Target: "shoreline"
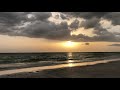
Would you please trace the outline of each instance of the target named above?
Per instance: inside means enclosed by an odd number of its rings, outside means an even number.
[[[120,59],[115,61],[111,60],[112,61],[108,60],[104,61],[100,62],[102,61],[96,61],[100,63],[93,62],[89,62],[89,65],[88,63],[84,64],[86,63],[78,63],[74,66],[68,66],[72,64],[63,65],[59,66],[61,65],[54,65],[54,67],[52,66],[37,67],[27,68],[21,69],[17,69],[12,71],[12,70],[8,70],[7,72],[5,71],[0,71],[1,76],[0,77],[1,78],[47,78],[51,77],[53,78],[57,78],[61,77],[60,78],[64,77],[69,78],[78,78],[76,77],[80,78],[89,77],[87,78],[92,77],[105,77],[107,75],[108,75],[108,77],[111,75],[111,77],[116,77],[116,76],[112,74],[115,74],[115,72],[119,72],[118,70],[120,69]],[[120,73],[116,75],[118,77],[120,77]],[[115,70],[111,70],[115,68],[116,68]],[[109,72],[110,73],[109,75],[107,73]],[[67,75],[64,73],[68,73]],[[13,72],[11,74],[11,71]],[[58,73],[57,74],[57,75],[54,74]],[[55,67],[58,66],[60,67]],[[20,73],[15,73],[18,72]],[[14,72],[15,71],[17,72]],[[95,74],[97,75],[94,75]],[[86,76],[87,75],[89,76]]]

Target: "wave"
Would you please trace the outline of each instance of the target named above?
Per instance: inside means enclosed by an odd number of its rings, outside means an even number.
[[[34,67],[26,68],[18,69],[10,70],[0,71],[0,75],[7,75],[20,73],[29,72],[33,72],[47,70],[52,69],[50,70],[54,69],[65,68],[71,67],[75,67],[80,66],[78,67],[82,66],[86,66],[99,64],[112,62],[119,61],[120,61],[120,58],[116,59],[106,60],[100,60],[96,61],[88,62],[74,63],[70,62],[67,64],[51,65],[47,66]]]

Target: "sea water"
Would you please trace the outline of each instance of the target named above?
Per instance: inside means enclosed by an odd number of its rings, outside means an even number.
[[[47,53],[1,53],[0,56],[0,75],[14,74],[15,73],[28,72],[43,71],[41,70],[53,69],[69,67],[82,66],[93,65],[102,63],[106,63],[115,61],[119,61],[120,59],[120,53],[118,52],[83,52],[57,52],[51,52]]]
[[[17,63],[37,63],[37,62],[41,63],[39,62],[43,63],[41,62],[48,63],[57,63],[57,64],[69,62],[77,63],[80,62],[88,62],[93,61],[104,60],[108,60],[113,59],[120,58],[120,53],[118,52],[51,52],[47,53],[1,53],[0,56],[0,64],[4,64]]]

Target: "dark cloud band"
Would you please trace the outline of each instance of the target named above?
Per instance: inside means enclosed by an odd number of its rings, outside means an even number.
[[[63,21],[61,23],[57,24],[54,22],[49,20],[50,17],[52,17],[52,13],[50,12],[0,12],[0,34],[4,35],[17,36],[24,36],[34,38],[43,38],[55,40],[71,40],[80,42],[99,41],[118,42],[120,42],[120,34],[116,32],[114,33],[110,32],[106,29],[101,26],[100,21],[103,19],[107,20],[112,22],[113,25],[120,25],[120,12],[60,12],[59,18],[60,16]],[[70,34],[72,30],[75,30],[82,27],[86,29],[92,28],[93,30],[94,28],[93,32],[96,36],[91,37],[86,35],[81,34],[77,35],[72,35]],[[69,26],[66,20],[68,20],[71,18],[76,18]],[[81,22],[77,19],[79,18],[83,18],[85,20]],[[30,24],[26,25],[24,24],[28,23]],[[19,27],[22,26],[23,24],[23,27]],[[56,19],[58,19],[57,17]]]

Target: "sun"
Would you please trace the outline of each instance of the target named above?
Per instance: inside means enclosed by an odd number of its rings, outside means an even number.
[[[64,45],[67,47],[74,47],[75,45],[75,43],[71,41],[67,41],[67,43],[66,41]]]

